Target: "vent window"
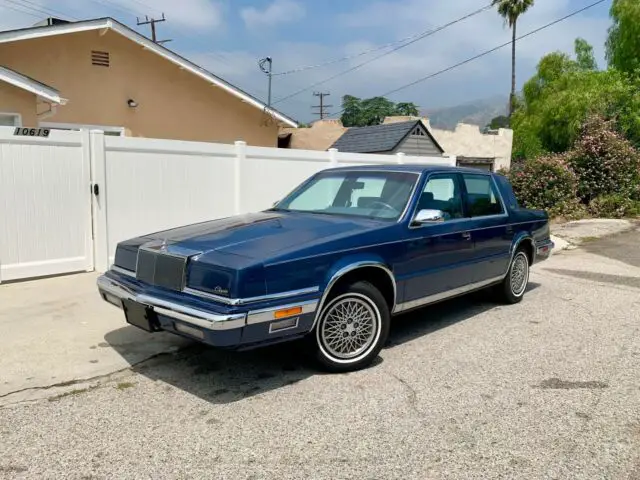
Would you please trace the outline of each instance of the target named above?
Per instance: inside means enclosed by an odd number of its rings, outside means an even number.
[[[426,136],[425,132],[419,127],[416,127],[413,131],[411,135],[416,136]]]
[[[109,52],[99,51],[91,51],[91,61],[92,65],[97,66],[110,67],[110,56]]]

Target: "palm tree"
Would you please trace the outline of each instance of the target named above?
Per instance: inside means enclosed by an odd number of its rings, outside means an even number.
[[[492,0],[492,6],[497,6],[498,13],[503,17],[505,21],[512,30],[512,81],[509,105],[509,117],[510,119],[515,106],[516,86],[516,26],[518,18],[534,5],[534,0]]]

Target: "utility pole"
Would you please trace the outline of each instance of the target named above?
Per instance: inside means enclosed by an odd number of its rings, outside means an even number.
[[[138,26],[150,24],[151,25],[152,41],[155,43],[160,44],[165,43],[171,41],[171,39],[161,40],[157,40],[156,32],[156,28],[155,23],[167,21],[163,12],[161,19],[150,18],[145,15],[145,21],[141,21],[136,17],[137,24]]]
[[[271,104],[272,69],[272,57],[266,57],[258,61],[259,69],[268,76],[268,96],[267,107],[270,108]],[[268,68],[264,66],[268,63]]]
[[[319,114],[320,120],[324,119],[327,114],[326,108],[333,107],[333,105],[326,105],[324,102],[324,97],[330,96],[330,93],[318,92],[314,92],[313,95],[319,98],[319,104],[311,107],[319,109],[319,112],[313,112]]]

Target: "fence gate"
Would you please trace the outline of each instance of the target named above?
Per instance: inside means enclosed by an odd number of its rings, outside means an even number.
[[[89,270],[93,270],[92,219],[91,212],[89,132],[83,131],[42,131],[0,126],[0,282],[25,278]]]

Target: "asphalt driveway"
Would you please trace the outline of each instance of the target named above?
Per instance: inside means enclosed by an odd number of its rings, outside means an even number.
[[[580,249],[562,252],[533,270],[530,289],[521,304],[507,307],[494,304],[482,293],[457,299],[396,318],[389,342],[376,365],[364,371],[343,375],[323,375],[300,360],[297,344],[246,353],[224,352],[192,345],[172,337],[153,337],[125,325],[117,310],[102,305],[91,293],[94,277],[81,276],[87,284],[84,295],[80,284],[64,297],[75,307],[56,305],[58,318],[34,305],[19,307],[17,286],[9,296],[5,285],[0,288],[0,325],[6,329],[0,341],[0,365],[3,405],[0,409],[0,478],[168,478],[279,479],[576,478],[640,479],[640,230],[586,243]],[[29,319],[39,328],[19,327]],[[78,316],[70,327],[69,308]]]

